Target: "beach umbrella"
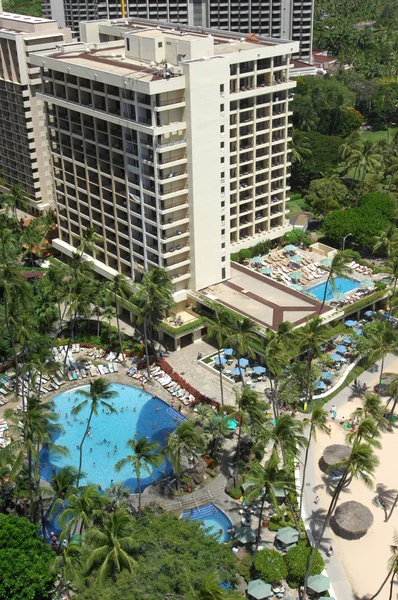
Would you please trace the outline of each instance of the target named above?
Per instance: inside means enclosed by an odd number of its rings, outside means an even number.
[[[297,291],[301,291],[303,290],[303,286],[299,284],[294,284],[290,286],[291,288],[292,289]]]
[[[264,267],[260,269],[260,273],[266,275],[268,275],[272,274],[272,268],[268,267]]]
[[[284,247],[284,250],[287,252],[294,252],[296,250],[296,246],[292,244],[288,244],[288,245]]]
[[[331,359],[335,362],[339,362],[343,360],[343,358],[340,354],[334,353],[333,353],[329,355]]]
[[[329,578],[321,574],[317,575],[313,575],[308,578],[308,588],[317,593],[320,593],[328,590],[330,586],[330,582]]]
[[[349,319],[345,321],[345,325],[349,327],[355,327],[357,324],[357,322],[353,320],[352,320]]]
[[[343,342],[346,344],[351,344],[352,342],[352,338],[348,336],[346,336],[343,338]]]
[[[280,542],[285,545],[289,545],[297,543],[299,536],[299,532],[295,529],[289,526],[287,526],[278,530],[276,535],[276,539]]]
[[[347,352],[347,347],[344,345],[338,345],[336,348],[336,352],[343,354]]]
[[[252,258],[251,261],[255,263],[259,263],[263,262],[263,257],[261,256],[256,256]]]
[[[337,293],[333,294],[333,300],[336,301],[340,301],[345,299],[346,298],[346,294],[343,292],[335,292]]]
[[[351,452],[351,448],[345,445],[341,444],[334,444],[326,447],[323,453],[322,461],[326,469],[338,463],[345,461],[350,456]]]
[[[290,258],[290,260],[291,262],[296,263],[301,263],[303,261],[303,257],[300,255],[295,255]]]
[[[260,579],[256,579],[249,582],[247,591],[249,595],[257,600],[262,600],[268,598],[273,595],[272,588],[271,584],[267,583]]]
[[[248,366],[249,362],[246,358],[240,358],[238,361],[238,365],[243,368],[246,368]]]
[[[240,376],[241,374],[241,372],[239,368],[235,367],[232,371],[232,375],[236,376]]]
[[[372,525],[374,521],[373,514],[367,507],[360,503],[355,501],[348,501],[339,505],[334,514],[334,522],[336,527],[337,533],[345,537],[349,536],[362,537]]]
[[[357,329],[354,329],[354,333],[357,335],[363,335],[363,330],[359,328],[355,328]]]
[[[316,385],[316,389],[324,389],[326,388],[326,384],[322,381],[315,381],[314,384]]]
[[[237,424],[238,426],[238,421],[237,421],[234,419],[228,419],[226,423],[228,431],[229,430],[236,430]]]
[[[375,313],[371,310],[368,310],[364,312],[364,316],[368,317],[372,317],[374,314]]]
[[[322,265],[326,266],[330,266],[332,264],[332,260],[328,258],[325,258],[320,261]]]
[[[257,366],[253,367],[252,371],[257,374],[262,374],[266,372],[266,368],[262,366]]]
[[[322,379],[327,380],[332,380],[334,378],[334,374],[330,372],[326,371],[324,372],[322,372]]]
[[[294,272],[289,274],[290,278],[294,280],[300,280],[302,278],[302,274],[299,272]]]
[[[231,356],[233,353],[233,349],[231,348],[226,348],[228,349],[224,349],[224,355],[227,356]]]
[[[254,542],[256,539],[256,533],[249,527],[242,526],[242,527],[237,528],[235,534],[234,538],[243,544],[250,543]]]
[[[365,280],[360,282],[360,287],[364,288],[368,287],[372,287],[374,286],[374,282],[370,280]]]
[[[216,356],[214,360],[215,363],[219,365],[222,365],[226,363],[227,362],[226,358],[222,357],[220,357]]]

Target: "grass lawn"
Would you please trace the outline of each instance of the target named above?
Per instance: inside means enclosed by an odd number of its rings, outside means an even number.
[[[303,206],[305,202],[303,198],[299,197],[294,197],[298,195],[294,193],[293,198],[286,203],[286,208],[290,210],[289,217],[294,216],[304,211]]]
[[[382,139],[387,139],[387,135],[389,134],[390,139],[395,131],[398,129],[394,128],[389,128],[387,132],[387,130],[375,131],[363,131],[362,130],[361,135],[364,140],[368,140],[374,142],[378,141]]]

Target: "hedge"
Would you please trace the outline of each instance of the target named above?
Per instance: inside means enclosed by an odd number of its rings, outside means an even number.
[[[256,572],[261,578],[270,583],[278,582],[286,578],[288,573],[286,564],[281,554],[275,550],[268,549],[264,549],[260,552],[257,552],[255,556],[253,565]]]
[[[296,547],[289,549],[285,555],[285,560],[288,572],[288,582],[291,581],[299,584],[303,584],[312,548],[300,542]],[[316,575],[321,573],[326,565],[318,549],[315,553],[313,564],[311,570],[311,575]]]

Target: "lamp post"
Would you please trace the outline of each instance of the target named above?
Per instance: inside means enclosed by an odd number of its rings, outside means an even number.
[[[343,238],[342,251],[346,250],[345,249],[345,244],[346,240],[348,237],[353,235],[354,234],[350,233],[348,234]]]

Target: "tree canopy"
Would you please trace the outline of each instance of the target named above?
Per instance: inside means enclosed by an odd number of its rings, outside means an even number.
[[[24,518],[0,513],[0,562],[1,566],[0,587],[0,600],[49,600],[52,596],[53,585],[55,577],[49,572],[49,564],[54,555],[53,551],[45,544],[38,534],[38,527]]]

